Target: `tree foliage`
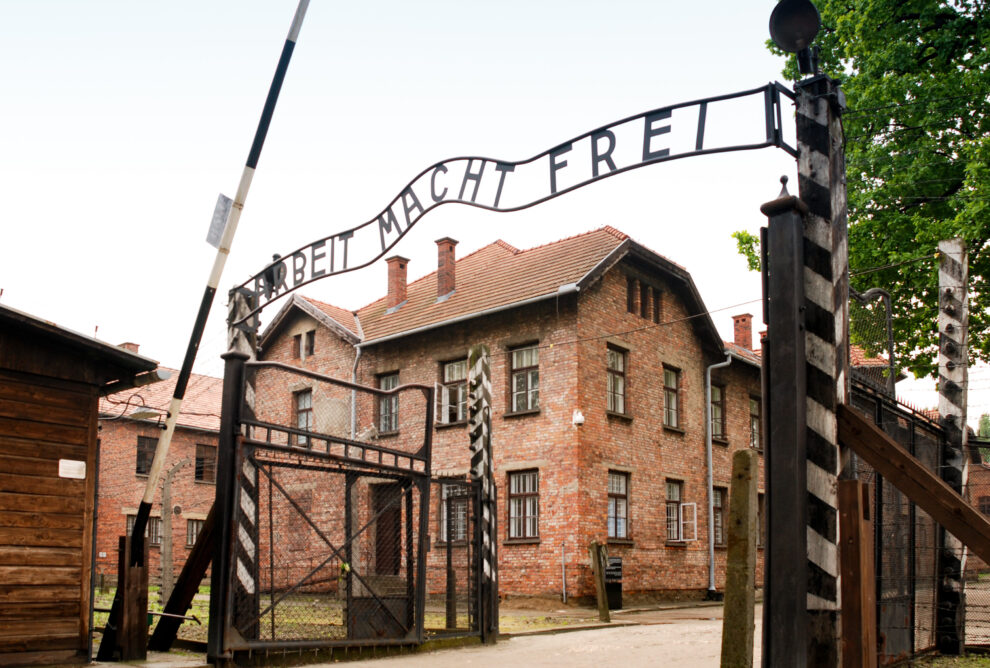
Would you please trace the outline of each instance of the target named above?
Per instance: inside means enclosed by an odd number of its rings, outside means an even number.
[[[970,351],[973,358],[990,360],[990,246],[990,48],[990,15],[986,0],[816,0],[824,26],[815,43],[821,48],[820,65],[824,72],[842,81],[848,108],[843,117],[846,153],[849,212],[849,255],[852,287],[861,291],[878,285],[892,294],[897,361],[918,376],[937,374],[937,243],[956,236],[965,239],[969,252],[970,298]],[[741,252],[751,260],[756,256],[753,238],[737,238]],[[794,56],[789,56],[783,75],[792,80],[799,79]],[[785,55],[770,44],[771,51]]]

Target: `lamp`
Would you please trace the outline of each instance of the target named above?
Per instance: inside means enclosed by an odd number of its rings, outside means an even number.
[[[773,10],[769,23],[769,32],[774,43],[784,51],[797,54],[800,74],[815,74],[817,55],[813,56],[809,47],[821,28],[821,19],[818,10],[810,0],[781,0]]]
[[[157,418],[160,414],[158,410],[151,407],[142,405],[136,408],[133,412],[128,415],[128,418],[142,420]]]
[[[575,426],[580,426],[584,424],[585,418],[583,414],[579,409],[574,409],[572,416],[572,424]]]

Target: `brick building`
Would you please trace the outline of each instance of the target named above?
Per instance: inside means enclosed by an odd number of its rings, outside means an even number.
[[[118,536],[129,532],[145,489],[147,477],[178,375],[177,371],[171,370],[171,377],[158,383],[113,394],[100,399],[100,448],[96,564],[96,584],[103,577],[108,584],[116,581]],[[216,449],[220,418],[221,378],[192,374],[155,498],[147,531],[152,582],[157,582],[161,572],[163,536],[171,523],[173,573],[177,577],[215,499]],[[171,515],[163,507],[163,487],[169,479]],[[137,344],[126,343],[120,346],[137,353]]]
[[[722,342],[687,270],[609,227],[523,251],[499,240],[461,259],[455,259],[456,240],[439,239],[437,271],[408,284],[408,258],[389,257],[387,295],[353,313],[294,293],[260,336],[260,358],[387,389],[412,382],[438,387],[433,453],[434,477],[464,479],[469,465],[465,378],[467,351],[474,344],[486,344],[492,352],[494,457],[499,493],[500,592],[504,595],[560,595],[565,582],[569,597],[594,594],[586,548],[591,540],[608,541],[610,555],[623,558],[623,590],[684,595],[705,591],[708,582],[707,495],[705,480],[704,376],[706,366],[731,358],[731,365],[712,371],[714,428],[713,464],[716,544],[724,544],[731,457],[736,449],[761,446],[760,358],[752,348],[751,315],[735,317],[735,342]],[[292,387],[266,387],[259,377],[258,410],[289,413],[293,424],[332,434],[345,434],[354,416],[346,398],[323,397],[302,380]],[[374,409],[371,433],[360,434],[386,445],[408,437],[401,405],[383,400]],[[445,558],[437,500],[432,498],[430,560]],[[724,549],[716,549],[717,587],[724,582]]]

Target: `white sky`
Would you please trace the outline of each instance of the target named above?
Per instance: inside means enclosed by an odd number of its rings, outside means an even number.
[[[125,1],[7,0],[0,11],[0,286],[5,304],[113,343],[138,341],[142,353],[172,367],[179,367],[215,252],[204,240],[218,192],[233,196],[297,0],[138,3]],[[699,3],[482,0],[344,2],[311,1],[196,365],[197,372],[221,376],[226,290],[261,269],[275,251],[281,254],[374,217],[423,167],[465,154],[516,162],[594,128],[656,107],[760,86],[778,78],[782,63],[764,48],[773,0]],[[758,274],[748,272],[729,235],[737,228],[756,232],[765,221],[758,206],[778,194],[780,174],[788,174],[795,192],[795,161],[781,150],[767,149],[670,161],[617,176],[523,212],[493,213],[457,205],[441,207],[422,219],[394,251],[410,258],[410,281],[436,268],[435,238],[452,236],[460,257],[498,238],[523,249],[609,224],[688,268],[725,339],[731,339],[731,315],[747,311],[760,318]],[[316,283],[303,293],[353,310],[383,295],[386,269],[383,265]],[[739,144],[763,129],[747,117],[709,118],[709,131],[739,136]],[[990,374],[983,369],[972,382],[971,415],[990,410]],[[918,390],[908,396],[916,405],[935,405],[935,394]]]

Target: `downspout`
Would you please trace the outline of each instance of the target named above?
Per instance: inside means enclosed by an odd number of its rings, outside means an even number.
[[[351,397],[350,436],[351,440],[356,440],[357,415],[356,404],[357,397],[356,390],[352,390]],[[360,343],[356,343],[354,346],[356,352],[352,369],[351,383],[357,384],[357,374],[358,366],[362,353],[362,349]]]
[[[720,596],[716,595],[715,576],[714,535],[714,506],[713,491],[712,418],[711,387],[711,373],[713,369],[730,366],[732,358],[727,352],[725,362],[716,363],[706,367],[704,383],[705,403],[706,466],[706,477],[708,501],[708,568],[709,580],[706,600],[720,600]]]

